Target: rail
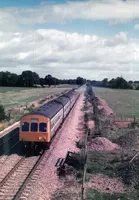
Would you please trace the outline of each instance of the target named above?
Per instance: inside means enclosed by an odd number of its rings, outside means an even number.
[[[58,143],[59,138],[60,138],[58,134],[55,134],[55,135],[52,140],[52,144],[50,148],[51,149],[43,153],[42,155],[38,160],[26,178],[22,184],[17,192],[14,197],[14,200],[21,200],[19,199],[24,198],[24,192],[26,195],[26,191],[25,193],[28,184],[32,181],[31,180],[37,179],[41,172],[41,169],[39,169],[40,164],[42,166],[46,165],[47,162],[49,157],[50,157],[52,153],[54,148],[55,148],[57,141]],[[76,103],[80,96],[80,94],[79,94],[73,106],[72,107],[72,108],[66,117],[67,119],[67,117],[71,111],[72,111]],[[25,197],[26,199],[26,196]]]
[[[4,178],[0,183],[0,190],[2,188],[11,175],[14,173],[24,160],[25,158],[26,157],[22,157],[10,171]]]

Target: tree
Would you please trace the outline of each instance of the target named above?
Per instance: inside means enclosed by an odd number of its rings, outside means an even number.
[[[56,81],[55,83],[55,78],[50,75],[47,75],[45,78],[45,84],[49,86],[50,88],[51,85],[55,85]]]
[[[4,108],[1,104],[0,107],[0,121],[4,120],[6,117],[5,113]]]
[[[118,77],[115,79],[113,79],[109,81],[110,86],[111,88],[124,89],[132,89],[131,85],[123,78],[122,77]]]
[[[102,87],[108,87],[109,86],[108,82],[108,78],[104,78],[102,81]]]
[[[21,77],[22,75],[23,84],[24,86],[29,87],[33,87],[35,83],[36,84],[39,84],[39,76],[36,72],[28,71],[30,70],[26,71],[23,71]]]
[[[139,84],[136,88],[136,90],[139,90]]]
[[[83,85],[84,83],[84,79],[81,77],[77,77],[76,82],[77,85]]]
[[[39,81],[42,88],[43,86],[44,88],[45,82],[46,81],[42,78],[41,77]]]

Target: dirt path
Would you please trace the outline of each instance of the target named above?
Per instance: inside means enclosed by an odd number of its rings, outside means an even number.
[[[43,169],[42,173],[40,175],[39,179],[35,185],[33,191],[28,199],[31,200],[48,200],[50,199],[52,194],[59,188],[63,187],[63,183],[61,182],[60,181],[57,175],[56,170],[55,164],[57,160],[59,157],[63,157],[63,159],[66,155],[67,151],[78,151],[80,150],[76,147],[76,143],[75,143],[82,134],[82,131],[78,124],[81,124],[83,112],[81,110],[83,103],[84,96],[82,95],[81,95],[72,112],[71,112],[61,128],[59,133],[60,137],[58,142],[55,147],[46,165]]]

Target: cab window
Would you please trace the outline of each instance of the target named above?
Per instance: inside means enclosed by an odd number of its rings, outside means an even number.
[[[42,132],[46,132],[47,130],[47,124],[45,123],[40,123],[39,126],[39,131]]]
[[[28,132],[29,130],[29,123],[27,122],[23,122],[22,125],[22,131],[24,132]]]
[[[38,123],[31,123],[31,132],[37,132],[38,130]]]

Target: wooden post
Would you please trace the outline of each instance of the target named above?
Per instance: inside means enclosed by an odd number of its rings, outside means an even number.
[[[83,174],[82,185],[82,200],[85,200],[85,195],[86,197],[85,192],[85,179],[86,175],[87,163],[87,143],[88,135],[90,132],[90,128],[87,132],[85,140],[84,156],[85,157],[84,168]]]

